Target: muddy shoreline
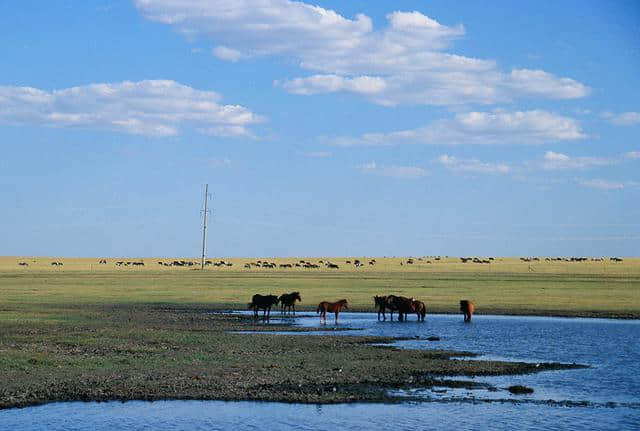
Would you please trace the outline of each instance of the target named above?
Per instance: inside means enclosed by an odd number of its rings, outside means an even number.
[[[440,386],[473,388],[476,384],[468,377],[524,374],[550,370],[581,368],[578,364],[528,363],[455,359],[475,355],[469,352],[398,349],[385,345],[396,340],[388,337],[316,335],[312,336],[272,334],[268,331],[306,331],[286,325],[264,325],[246,316],[216,313],[214,308],[200,306],[134,306],[130,305],[88,306],[49,306],[43,305],[20,321],[2,320],[0,332],[0,409],[21,407],[59,401],[194,400],[246,400],[303,403],[380,402],[404,402],[409,398],[390,395],[388,389],[407,389]],[[12,311],[11,307],[4,306],[3,312]]]

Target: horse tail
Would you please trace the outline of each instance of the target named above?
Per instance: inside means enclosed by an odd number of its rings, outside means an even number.
[[[247,308],[251,309],[252,308],[254,307],[254,303],[252,302],[250,303],[248,303]]]

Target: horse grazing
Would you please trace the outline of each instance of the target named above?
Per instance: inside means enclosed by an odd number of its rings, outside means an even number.
[[[326,315],[327,311],[335,313],[335,323],[338,324],[338,315],[341,309],[343,308],[348,311],[348,303],[346,299],[342,299],[334,303],[331,303],[324,301],[319,304],[317,310],[317,314],[320,314],[320,321],[326,323]]]
[[[301,302],[300,292],[293,292],[288,294],[283,294],[279,297],[279,301],[281,305],[281,313],[285,315],[285,309],[289,309],[288,310],[290,314],[292,309],[295,316],[295,302],[296,300]]]
[[[252,298],[252,302],[248,304],[248,308],[254,310],[254,315],[257,319],[259,309],[263,309],[263,319],[269,319],[270,315],[270,311],[272,306],[277,304],[279,300],[277,296],[273,295],[263,295],[255,294]]]
[[[472,317],[475,310],[475,305],[473,301],[467,300],[461,300],[460,303],[460,310],[464,315],[464,322],[471,322]]]

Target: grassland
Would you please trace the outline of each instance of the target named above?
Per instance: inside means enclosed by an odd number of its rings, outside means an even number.
[[[524,262],[516,258],[496,258],[489,264],[461,263],[459,258],[423,258],[407,265],[407,258],[377,258],[374,265],[368,265],[370,258],[329,258],[223,259],[234,265],[221,267],[208,266],[204,271],[193,267],[169,267],[157,264],[171,262],[177,259],[108,259],[107,265],[98,265],[98,259],[81,259],[29,257],[1,257],[0,262],[0,297],[3,303],[17,306],[35,304],[206,304],[213,308],[245,308],[253,293],[276,294],[300,290],[303,301],[299,307],[311,310],[322,300],[348,299],[353,310],[373,310],[372,296],[391,293],[418,298],[426,302],[429,312],[456,313],[459,299],[475,300],[479,314],[528,314],[570,316],[640,318],[640,259],[636,258],[615,262],[608,260],[593,262],[536,261]],[[322,263],[318,269],[295,268],[244,268],[244,264],[259,260],[272,262],[278,265],[285,263],[330,261],[338,265],[340,269],[328,269]],[[118,261],[145,261],[145,266],[115,266]],[[360,259],[365,265],[359,268],[345,262]],[[17,266],[19,261],[29,263],[28,267]],[[63,262],[63,266],[50,266],[54,262]]]

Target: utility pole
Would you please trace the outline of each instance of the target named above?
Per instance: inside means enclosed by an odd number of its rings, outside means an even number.
[[[207,216],[209,212],[208,207],[208,196],[209,198],[208,189],[208,184],[206,184],[205,187],[204,205],[203,216],[204,216],[203,221],[203,231],[202,252],[201,265],[201,269],[204,269],[205,264],[206,248],[206,238],[207,220]]]

